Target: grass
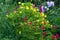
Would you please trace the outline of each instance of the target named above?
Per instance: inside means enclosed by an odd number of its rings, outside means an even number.
[[[57,32],[56,33],[60,34],[59,30],[60,32],[60,8],[55,8],[53,9],[52,9],[46,13],[47,17],[47,18],[50,22],[52,25],[56,25],[57,27]]]
[[[48,21],[49,19],[54,26],[54,24],[57,25],[59,28],[60,24],[60,20],[59,22],[60,18],[60,8],[56,8],[52,9],[45,14],[49,17],[47,17],[48,19]]]

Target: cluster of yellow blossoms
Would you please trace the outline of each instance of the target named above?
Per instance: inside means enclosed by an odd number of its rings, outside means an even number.
[[[36,11],[40,11],[39,10],[38,8],[33,8],[32,6],[28,7],[30,6],[24,6],[24,3],[18,2],[18,4],[21,4],[20,9],[26,8],[24,9],[29,10],[27,9],[31,10],[30,9],[34,12],[37,12],[35,15],[37,17],[39,16],[37,15],[36,14],[40,13],[38,12]],[[42,12],[40,14],[41,18],[42,21],[40,22],[40,20],[41,19],[37,19],[36,22],[40,23],[39,22],[41,23],[39,24],[44,24],[44,22],[49,23],[48,19],[47,21],[44,21],[47,16]],[[21,11],[18,13],[22,14],[24,12]],[[19,34],[21,34],[21,31],[19,31]],[[7,17],[9,16],[7,15],[6,15]],[[38,25],[37,27],[39,27]],[[32,1],[33,0],[31,0],[31,1]],[[16,13],[16,12],[15,11],[15,13]],[[12,15],[12,14],[11,13],[11,15]],[[51,26],[52,26],[52,25],[51,24]]]

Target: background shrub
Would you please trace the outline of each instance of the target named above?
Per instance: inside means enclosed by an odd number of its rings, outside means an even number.
[[[51,40],[52,39],[51,36],[55,34],[53,33],[57,31],[53,31],[55,30],[51,28],[54,28],[52,26],[46,18],[46,15],[44,13],[40,13],[38,8],[33,6],[34,5],[28,2],[29,3],[20,3],[19,1],[19,5],[20,4],[18,8],[9,14],[7,15],[6,16],[8,21],[9,19],[10,24],[12,25],[17,36],[20,40],[25,40],[23,39],[28,40],[40,40],[40,39],[44,40],[42,39],[49,40],[47,39]]]

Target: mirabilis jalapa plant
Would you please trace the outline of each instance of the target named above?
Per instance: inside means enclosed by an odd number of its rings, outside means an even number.
[[[18,36],[20,40],[48,40],[48,39],[50,40],[54,39],[58,39],[53,37],[55,36],[51,36],[53,35],[51,31],[52,31],[53,27],[46,18],[47,17],[43,12],[39,12],[39,9],[38,8],[33,6],[33,4],[29,3],[30,2],[24,3],[18,2],[19,6],[16,10],[13,11],[15,12],[13,12],[8,15],[6,15],[7,19],[7,21],[8,19],[11,24],[11,26],[12,24],[14,28],[16,33]]]

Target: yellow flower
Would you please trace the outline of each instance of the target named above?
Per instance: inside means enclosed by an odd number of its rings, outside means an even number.
[[[21,34],[21,31],[19,31],[19,34]]]
[[[28,5],[27,7],[26,5],[26,9],[29,9]]]
[[[47,22],[48,23],[49,23],[48,19]]]
[[[45,16],[44,13],[41,13],[41,16],[44,17]]]
[[[33,11],[33,7],[31,6],[30,7]]]
[[[41,19],[44,20],[44,18]]]
[[[20,11],[20,14],[22,14],[22,11]]]
[[[9,16],[7,15],[6,15],[7,17]]]
[[[36,22],[39,22],[41,20],[36,20]]]
[[[47,17],[46,14],[45,17]]]
[[[36,9],[32,10],[35,12],[36,12]]]
[[[36,10],[39,11],[39,9]]]
[[[24,5],[24,3],[20,4],[23,5]]]
[[[20,8],[25,8],[21,6]]]
[[[18,4],[21,4],[21,2],[18,2]]]
[[[52,29],[52,24],[51,27]]]
[[[43,20],[41,23],[44,24]]]

